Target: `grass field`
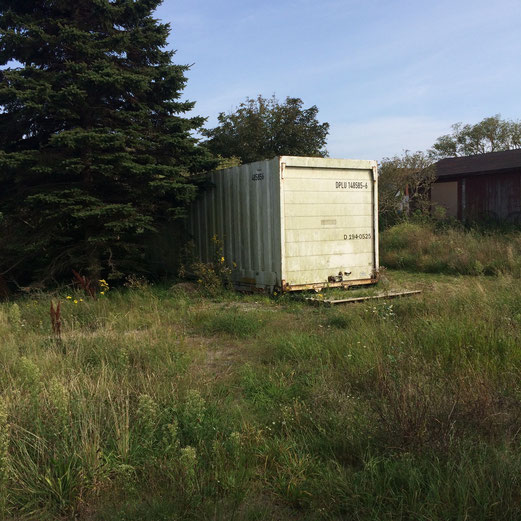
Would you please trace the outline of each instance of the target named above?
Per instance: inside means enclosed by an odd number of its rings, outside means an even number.
[[[416,272],[445,273],[449,274],[486,275],[508,274],[521,279],[521,231],[519,227],[510,229],[484,228],[464,229],[462,225],[442,226],[434,221],[406,221],[384,231],[380,237],[381,263],[389,268],[410,270]]]
[[[513,520],[521,519],[521,286],[512,277],[425,275],[387,270],[383,287],[423,289],[421,296],[389,301],[374,301],[336,308],[312,307],[293,297],[240,296],[229,292],[213,300],[187,288],[143,287],[111,291],[94,302],[78,294],[38,294],[0,305],[0,519],[76,519],[93,521],[190,520]],[[63,322],[61,340],[51,334],[49,307],[51,298],[61,301]]]

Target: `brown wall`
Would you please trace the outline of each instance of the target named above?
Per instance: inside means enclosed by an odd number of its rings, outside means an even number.
[[[436,205],[445,208],[447,218],[448,217],[458,218],[458,181],[450,181],[448,182],[440,182],[434,183],[431,187],[431,202]]]
[[[505,220],[511,218],[517,213],[521,212],[521,172],[517,173],[503,174],[498,173],[473,176],[468,176],[460,180],[460,218],[471,220],[486,218]]]
[[[521,169],[506,173],[494,172],[487,174],[448,176],[435,182],[431,188],[431,202],[446,208],[448,216],[453,216],[463,220],[471,220],[492,219],[505,220],[513,222],[521,222]]]

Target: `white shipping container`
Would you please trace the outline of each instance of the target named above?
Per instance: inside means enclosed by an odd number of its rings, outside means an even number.
[[[212,261],[215,255],[215,238],[222,242],[224,261],[232,269],[234,285],[239,289],[257,289],[286,291],[369,284],[378,281],[378,230],[377,161],[283,156],[276,158],[212,172],[209,177],[209,188],[202,193],[192,206],[190,225],[198,255],[203,262]]]

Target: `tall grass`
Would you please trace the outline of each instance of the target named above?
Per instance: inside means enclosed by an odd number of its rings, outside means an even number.
[[[421,297],[392,301],[376,301],[343,308],[313,308],[292,300],[274,301],[252,296],[230,296],[227,304],[155,287],[112,292],[102,299],[75,303],[61,294],[63,327],[61,343],[52,336],[48,311],[50,295],[42,294],[0,306],[0,517],[7,520],[30,519],[140,520],[189,519],[253,520],[258,519],[350,519],[509,520],[521,518],[521,351],[521,288],[511,276],[424,279],[408,275],[426,287]],[[389,273],[390,283],[403,274]]]
[[[402,222],[382,232],[380,238],[381,264],[390,268],[424,272],[472,275],[484,275],[510,274],[517,278],[521,277],[521,231],[505,233],[495,230],[469,229],[450,227],[438,229],[434,223]]]

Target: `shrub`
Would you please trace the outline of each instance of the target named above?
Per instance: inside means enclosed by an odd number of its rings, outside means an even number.
[[[181,278],[191,277],[196,279],[201,288],[211,296],[215,296],[219,294],[224,290],[232,288],[232,269],[228,264],[224,254],[223,242],[215,235],[211,239],[213,250],[212,260],[209,262],[203,262],[197,258],[195,251],[195,245],[192,241],[187,244],[182,254],[183,260],[179,272]]]

